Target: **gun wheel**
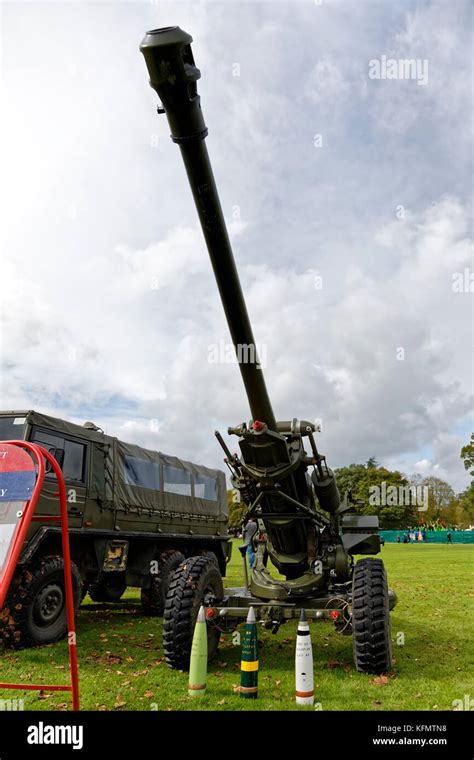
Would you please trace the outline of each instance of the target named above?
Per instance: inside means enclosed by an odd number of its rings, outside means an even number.
[[[164,611],[165,602],[170,580],[174,572],[179,565],[185,558],[181,552],[171,549],[161,553],[158,562],[158,574],[151,575],[147,580],[147,585],[142,587],[141,592],[141,601],[144,614],[151,616],[162,616]]]
[[[353,579],[352,602],[353,654],[356,667],[359,672],[378,674],[389,671],[391,667],[391,639],[388,589],[386,572],[382,560],[369,558],[357,561],[354,571]]]
[[[191,557],[180,564],[170,579],[168,592],[165,604],[163,630],[163,645],[166,662],[171,669],[187,670],[189,665],[194,627],[200,606],[211,601],[221,600],[224,592],[222,579],[219,568],[212,557],[204,555]],[[220,629],[208,623],[208,657],[210,661],[216,654],[220,637]]]

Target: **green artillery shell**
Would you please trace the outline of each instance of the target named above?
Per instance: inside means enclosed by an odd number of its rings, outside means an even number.
[[[189,696],[199,696],[204,695],[206,691],[208,652],[207,627],[205,618],[204,607],[201,605],[198,615],[194,631],[191,651],[188,692]]]
[[[314,689],[313,660],[311,640],[309,625],[307,621],[305,610],[302,608],[297,633],[295,661],[296,703],[300,705],[312,705],[314,702]]]
[[[258,658],[258,645],[256,621],[254,610],[250,606],[243,633],[241,660],[241,671],[240,696],[244,698],[257,698],[258,692],[258,669],[259,665]]]

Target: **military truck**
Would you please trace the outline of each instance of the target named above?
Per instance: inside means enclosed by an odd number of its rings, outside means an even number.
[[[46,448],[59,463],[64,475],[68,501],[69,530],[75,595],[77,607],[87,592],[95,602],[114,602],[119,600],[128,586],[140,587],[143,612],[149,615],[162,615],[170,575],[189,556],[202,556],[224,576],[231,553],[231,543],[227,533],[227,493],[224,473],[122,441],[106,434],[93,423],[76,424],[31,410],[0,412],[0,440],[27,439]],[[51,519],[60,512],[53,473],[46,474],[45,483],[35,513],[38,521],[32,523],[6,602],[0,613],[0,633],[7,645],[17,648],[54,642],[66,634],[60,526]],[[0,504],[0,531],[2,517]]]

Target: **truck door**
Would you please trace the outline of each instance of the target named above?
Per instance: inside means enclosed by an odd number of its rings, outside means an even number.
[[[89,448],[88,442],[60,432],[34,426],[29,437],[31,441],[44,447],[60,462],[62,458],[62,468],[67,492],[69,527],[73,528],[82,527],[84,508],[87,491],[87,481],[89,465],[88,458]],[[36,510],[36,516],[58,514],[58,498],[52,495],[57,492],[57,484],[53,474],[46,474],[44,485]]]

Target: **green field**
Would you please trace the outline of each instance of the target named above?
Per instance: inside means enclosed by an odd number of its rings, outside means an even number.
[[[463,700],[466,694],[473,696],[474,629],[472,572],[474,564],[474,545],[385,545],[382,554],[387,566],[390,586],[397,592],[399,601],[392,615],[392,634],[395,661],[393,672],[387,679],[356,673],[352,661],[351,638],[336,633],[331,621],[312,624],[316,695],[315,699],[324,710],[452,710],[454,700]],[[207,695],[198,700],[187,697],[187,674],[169,670],[164,662],[161,643],[161,619],[143,617],[139,605],[139,590],[131,589],[119,605],[96,605],[87,598],[77,618],[78,648],[82,708],[89,710],[189,710],[197,708],[212,710],[302,710],[294,705],[294,669],[295,623],[287,623],[276,635],[259,629],[260,655],[259,700],[242,700],[233,690],[239,683],[239,648],[233,645],[230,634],[222,640],[217,658],[210,666]],[[0,649],[0,681],[60,683],[67,681],[67,646],[63,643],[19,652]],[[67,695],[63,693],[12,692],[0,691],[1,699],[24,699],[24,708],[33,710],[68,709]],[[241,585],[239,554],[235,549],[226,581],[228,585]]]

